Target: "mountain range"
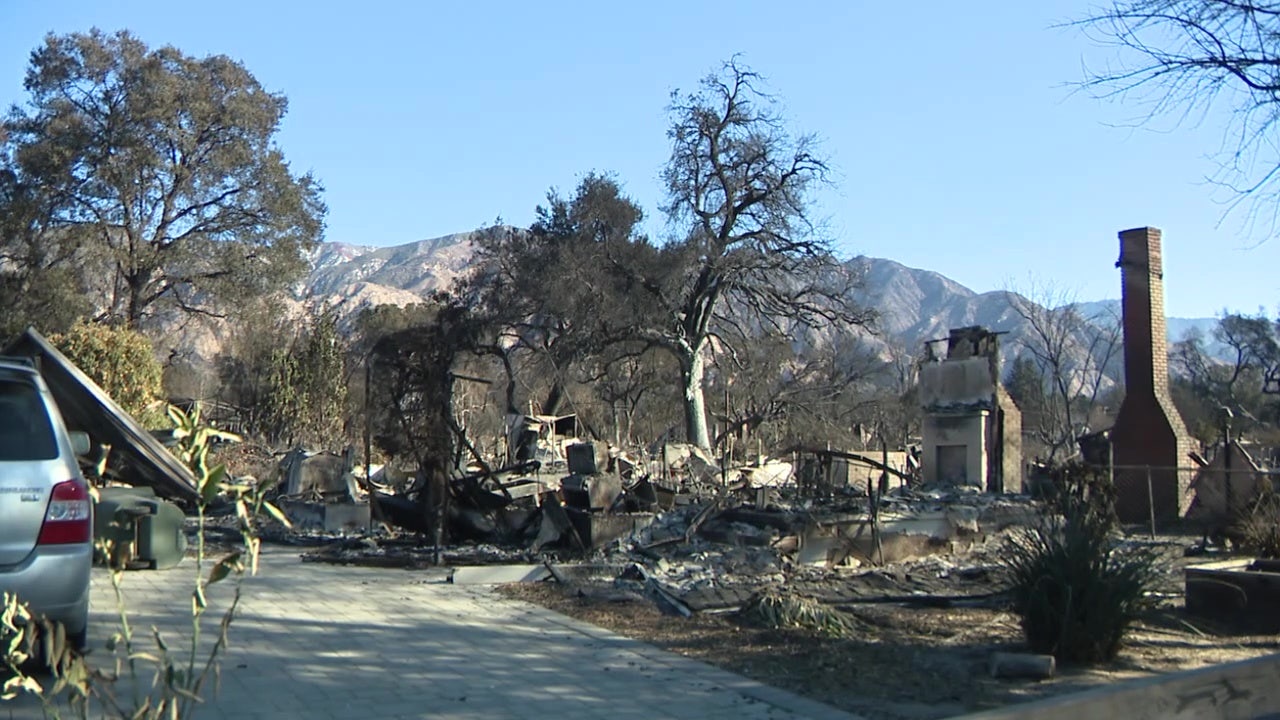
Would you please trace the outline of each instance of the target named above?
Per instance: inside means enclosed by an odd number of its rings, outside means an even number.
[[[1018,345],[1030,339],[1031,327],[1013,308],[1005,291],[976,292],[938,272],[908,267],[887,258],[858,257],[850,261],[864,269],[865,281],[861,299],[879,311],[876,334],[867,340],[873,346],[891,341],[908,349],[919,348],[923,341],[946,337],[950,328],[978,325],[1008,333],[1003,340],[1005,362],[1018,354]],[[311,272],[295,290],[297,299],[334,305],[348,318],[367,306],[382,304],[402,305],[418,301],[435,291],[444,289],[467,269],[471,259],[473,233],[460,233],[386,248],[324,242],[310,254]],[[1188,330],[1195,328],[1208,334],[1216,320],[1212,318],[1168,318],[1170,343],[1182,338]],[[1119,300],[1105,300],[1078,304],[1085,316],[1119,315]],[[1083,337],[1075,343],[1079,361],[1087,351]],[[1118,363],[1106,373],[1118,380]]]
[[[857,299],[878,311],[875,333],[865,333],[864,344],[886,359],[892,355],[890,345],[918,354],[924,341],[945,338],[951,328],[977,325],[1007,333],[1002,339],[1002,361],[1006,366],[1032,336],[1031,327],[1013,308],[1005,291],[976,292],[936,271],[908,267],[893,260],[861,256],[849,261],[864,272],[864,283]],[[461,233],[394,246],[382,247],[322,242],[309,254],[310,273],[293,288],[294,306],[299,314],[307,306],[336,307],[346,327],[362,309],[381,304],[404,305],[417,302],[448,286],[468,269],[473,255],[473,233]],[[192,359],[213,360],[230,335],[224,322],[213,326],[185,324],[167,328],[165,345]],[[1208,336],[1215,318],[1168,318],[1170,342],[1181,339],[1188,330],[1198,329]],[[1068,350],[1073,362],[1082,367],[1098,367],[1101,358],[1089,356],[1087,337],[1071,337]],[[1083,315],[1119,317],[1119,300],[1104,300],[1077,304]],[[1119,380],[1122,372],[1117,354],[1104,370],[1106,386]]]

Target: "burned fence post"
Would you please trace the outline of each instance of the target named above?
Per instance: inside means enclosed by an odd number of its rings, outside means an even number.
[[[1235,514],[1233,491],[1231,423],[1233,414],[1229,407],[1223,406],[1219,411],[1221,416],[1223,459],[1223,483],[1227,521],[1231,521]]]
[[[881,536],[881,532],[879,514],[879,495],[873,485],[873,481],[868,477],[867,484],[867,490],[869,506],[869,516],[872,534],[872,538],[873,546],[877,554],[878,565],[884,566],[884,556]]]

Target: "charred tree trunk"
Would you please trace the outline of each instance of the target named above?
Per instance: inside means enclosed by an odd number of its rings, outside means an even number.
[[[558,372],[557,372],[546,397],[541,407],[541,414],[553,416],[558,415],[564,400],[566,389],[563,381]]]
[[[705,367],[705,358],[697,347],[683,354],[680,359],[684,389],[683,397],[685,413],[687,441],[705,450],[711,450],[710,434],[707,425],[704,389]]]
[[[398,332],[383,338],[375,347],[374,353],[387,370],[397,375],[391,385],[399,390],[399,397],[392,398],[400,423],[400,432],[417,462],[420,480],[416,500],[421,526],[434,547],[438,563],[442,546],[449,542],[448,523],[451,486],[456,455],[455,434],[459,429],[453,417],[454,364],[460,354],[472,347],[465,308],[447,306],[427,325]]]

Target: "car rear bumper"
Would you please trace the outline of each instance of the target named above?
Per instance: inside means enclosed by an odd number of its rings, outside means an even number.
[[[78,545],[40,546],[21,564],[0,569],[0,591],[14,593],[35,612],[61,622],[70,635],[85,630],[88,613],[90,578],[94,550],[90,544]]]

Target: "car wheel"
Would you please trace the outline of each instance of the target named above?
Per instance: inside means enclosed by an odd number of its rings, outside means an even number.
[[[32,674],[42,675],[55,671],[54,663],[60,662],[61,658],[50,658],[45,655],[45,644],[42,638],[37,635],[34,645],[32,655],[23,666],[23,671]],[[80,631],[66,636],[67,647],[81,654],[87,644],[87,622],[86,627]]]

